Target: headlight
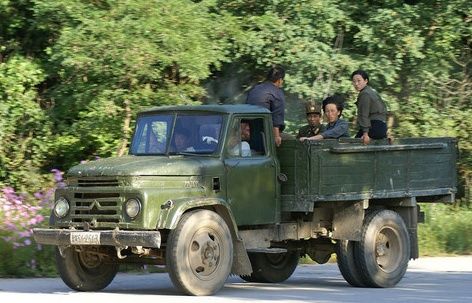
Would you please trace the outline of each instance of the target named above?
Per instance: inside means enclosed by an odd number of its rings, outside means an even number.
[[[60,197],[60,198],[56,200],[54,207],[54,211],[55,215],[59,218],[62,218],[68,214],[70,208],[69,203],[64,197]]]
[[[139,200],[137,199],[132,198],[128,200],[127,199],[125,206],[125,211],[128,216],[133,219],[138,215],[141,209],[141,204]]]

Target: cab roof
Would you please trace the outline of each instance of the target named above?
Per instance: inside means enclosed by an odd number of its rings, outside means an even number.
[[[141,111],[138,115],[147,115],[162,112],[174,112],[178,111],[199,112],[210,112],[214,113],[235,114],[260,114],[258,113],[270,114],[269,110],[263,107],[254,105],[244,104],[240,104],[220,105],[215,104],[211,105],[199,105],[165,106],[155,107],[145,110]]]

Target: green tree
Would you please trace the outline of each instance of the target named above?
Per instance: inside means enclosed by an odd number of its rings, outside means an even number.
[[[24,191],[34,191],[41,187],[40,168],[44,165],[49,148],[48,141],[51,137],[49,124],[46,116],[39,103],[36,86],[44,80],[44,74],[41,68],[32,61],[19,56],[12,56],[5,62],[0,62],[0,180],[0,186],[9,185]]]
[[[334,92],[347,89],[348,84],[346,74],[356,65],[349,56],[342,52],[344,32],[350,27],[350,23],[345,12],[340,9],[337,1],[329,0],[293,1],[259,1],[236,0],[232,1],[218,1],[218,7],[219,11],[229,11],[240,19],[241,34],[235,36],[233,51],[235,60],[253,68],[248,71],[260,76],[252,80],[251,84],[261,79],[270,64],[280,64],[287,68],[286,91],[297,97],[305,99],[318,100]]]
[[[49,77],[55,79],[55,83],[47,90],[47,95],[54,103],[53,116],[59,135],[56,146],[56,157],[62,158],[66,166],[90,155],[105,156],[124,153],[130,134],[130,130],[134,113],[143,106],[174,104],[191,104],[202,100],[206,94],[199,82],[209,76],[211,67],[217,67],[226,57],[226,36],[222,26],[204,3],[195,3],[185,0],[155,1],[151,7],[148,1],[38,1],[35,10],[42,28],[54,24],[62,24],[59,28],[50,30],[56,32],[55,40],[48,49],[50,56]]]
[[[33,0],[2,0],[0,3],[0,62],[4,61],[11,55],[21,54],[30,57],[36,57],[41,56],[47,43],[48,34],[43,31],[39,28],[35,26],[34,10],[33,9],[34,5]]]

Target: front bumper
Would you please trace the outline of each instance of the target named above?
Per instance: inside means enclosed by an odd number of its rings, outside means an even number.
[[[128,246],[133,247],[139,246],[151,248],[160,248],[161,242],[161,236],[159,231],[137,231],[109,230],[92,230],[88,231],[65,229],[51,229],[35,228],[33,231],[33,237],[38,244],[54,245],[58,246],[79,245],[97,245],[123,247]]]

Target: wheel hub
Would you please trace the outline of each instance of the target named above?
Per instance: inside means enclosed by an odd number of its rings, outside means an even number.
[[[87,268],[95,268],[99,266],[102,262],[100,256],[96,253],[89,251],[80,251],[78,254],[80,262]]]
[[[216,264],[219,253],[217,245],[213,242],[207,241],[205,244],[204,248],[202,251],[202,263],[207,265],[211,268],[215,266]]]
[[[388,245],[388,240],[384,234],[379,234],[376,244],[376,252],[377,256],[384,256],[386,253],[387,255]]]
[[[375,250],[377,263],[380,268],[386,272],[390,272],[397,268],[399,264],[400,260],[401,244],[399,239],[399,235],[392,229],[388,228],[384,228],[378,233],[375,244]]]
[[[211,274],[216,271],[220,257],[220,249],[218,243],[218,238],[210,233],[206,232],[202,232],[196,234],[193,238],[190,249],[189,254],[189,259],[191,267],[194,273],[200,276],[207,276]]]

